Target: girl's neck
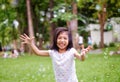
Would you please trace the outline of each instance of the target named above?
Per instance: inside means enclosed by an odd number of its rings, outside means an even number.
[[[58,49],[60,50],[57,52],[62,53],[66,52],[66,49]]]

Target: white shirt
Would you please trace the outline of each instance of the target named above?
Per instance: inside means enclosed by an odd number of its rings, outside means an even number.
[[[83,44],[83,37],[81,36],[79,36],[79,42],[77,43],[82,44]]]
[[[52,62],[55,75],[56,81],[57,82],[78,82],[76,74],[75,63],[74,58],[74,54],[75,50],[76,49],[72,48],[71,49],[63,53],[59,53],[58,51],[53,50],[49,50],[50,57],[52,58]]]

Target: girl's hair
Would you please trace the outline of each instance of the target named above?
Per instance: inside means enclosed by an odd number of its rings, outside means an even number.
[[[67,50],[73,47],[72,37],[71,32],[71,31],[64,27],[58,27],[57,29],[56,27],[54,34],[55,32],[53,39],[53,44],[51,48],[52,49],[59,51],[57,50],[59,49],[57,45],[57,41],[58,35],[62,32],[68,32],[68,37],[69,39],[67,49],[66,47]]]

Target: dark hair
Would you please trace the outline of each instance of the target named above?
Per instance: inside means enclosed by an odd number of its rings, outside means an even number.
[[[59,49],[57,45],[57,41],[58,35],[62,32],[66,32],[64,31],[68,32],[68,36],[69,40],[68,43],[69,41],[67,48],[67,50],[73,47],[72,37],[71,32],[70,30],[64,27],[58,27],[57,29],[56,27],[54,34],[55,32],[53,39],[53,44],[51,48],[52,49],[59,51],[57,50]]]

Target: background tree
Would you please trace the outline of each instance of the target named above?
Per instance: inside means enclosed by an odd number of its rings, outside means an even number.
[[[99,13],[99,16],[102,12],[102,6],[105,1],[106,9],[106,19],[113,17],[117,17],[120,16],[120,13],[118,13],[118,9],[120,8],[120,4],[119,0],[109,0],[103,1],[100,0],[100,2],[95,0],[73,0],[58,0],[29,0],[31,1],[30,5],[31,19],[33,21],[33,25],[29,25],[34,27],[32,32],[35,36],[35,40],[37,44],[39,40],[39,44],[38,46],[42,47],[40,44],[42,43],[42,44],[52,40],[52,36],[51,36],[54,30],[54,28],[59,27],[70,27],[71,30],[72,28],[73,33],[78,33],[76,32],[82,33],[82,31],[86,31],[83,29],[90,23],[99,23],[95,21],[98,20],[98,15]],[[0,35],[1,41],[6,43],[11,41],[14,40],[10,38],[10,36],[17,39],[19,34],[23,34],[24,33],[29,34],[28,27],[29,27],[27,21],[27,10],[26,1],[28,0],[0,0],[1,4],[0,5],[1,6],[0,13],[0,31],[1,29]],[[12,34],[12,33],[9,35],[4,34],[8,32],[13,32],[13,22],[15,19],[20,22],[18,28],[15,28],[14,30],[18,34],[14,34],[15,32]],[[13,35],[17,35],[15,38]],[[100,10],[98,9],[97,11],[97,8],[100,8]],[[7,27],[11,27],[12,28],[9,28]],[[99,17],[99,18],[103,18],[101,17]],[[104,7],[103,9],[105,9]],[[7,20],[7,24],[6,22]]]
[[[16,46],[16,41],[19,34],[18,33],[18,28],[13,26],[15,25],[13,23],[17,16],[15,5],[13,4],[9,1],[4,0],[0,0],[1,4],[0,5],[1,6],[0,13],[1,13],[0,16],[0,32],[1,30],[0,35],[0,39],[2,43],[2,46],[8,45],[9,43],[13,42],[14,46],[12,47],[16,48],[17,44]]]
[[[104,33],[104,26],[107,21],[107,19],[111,18],[112,17],[119,17],[120,13],[118,13],[118,9],[120,8],[120,2],[117,0],[96,0],[98,1],[94,0],[88,0],[86,1],[78,0],[78,6],[80,11],[78,11],[82,13],[80,14],[86,15],[84,16],[88,17],[89,21],[90,24],[90,22],[93,23],[97,23],[96,20],[97,18],[99,21],[101,34],[101,38],[100,47],[103,48],[104,46],[104,35],[103,37]]]

